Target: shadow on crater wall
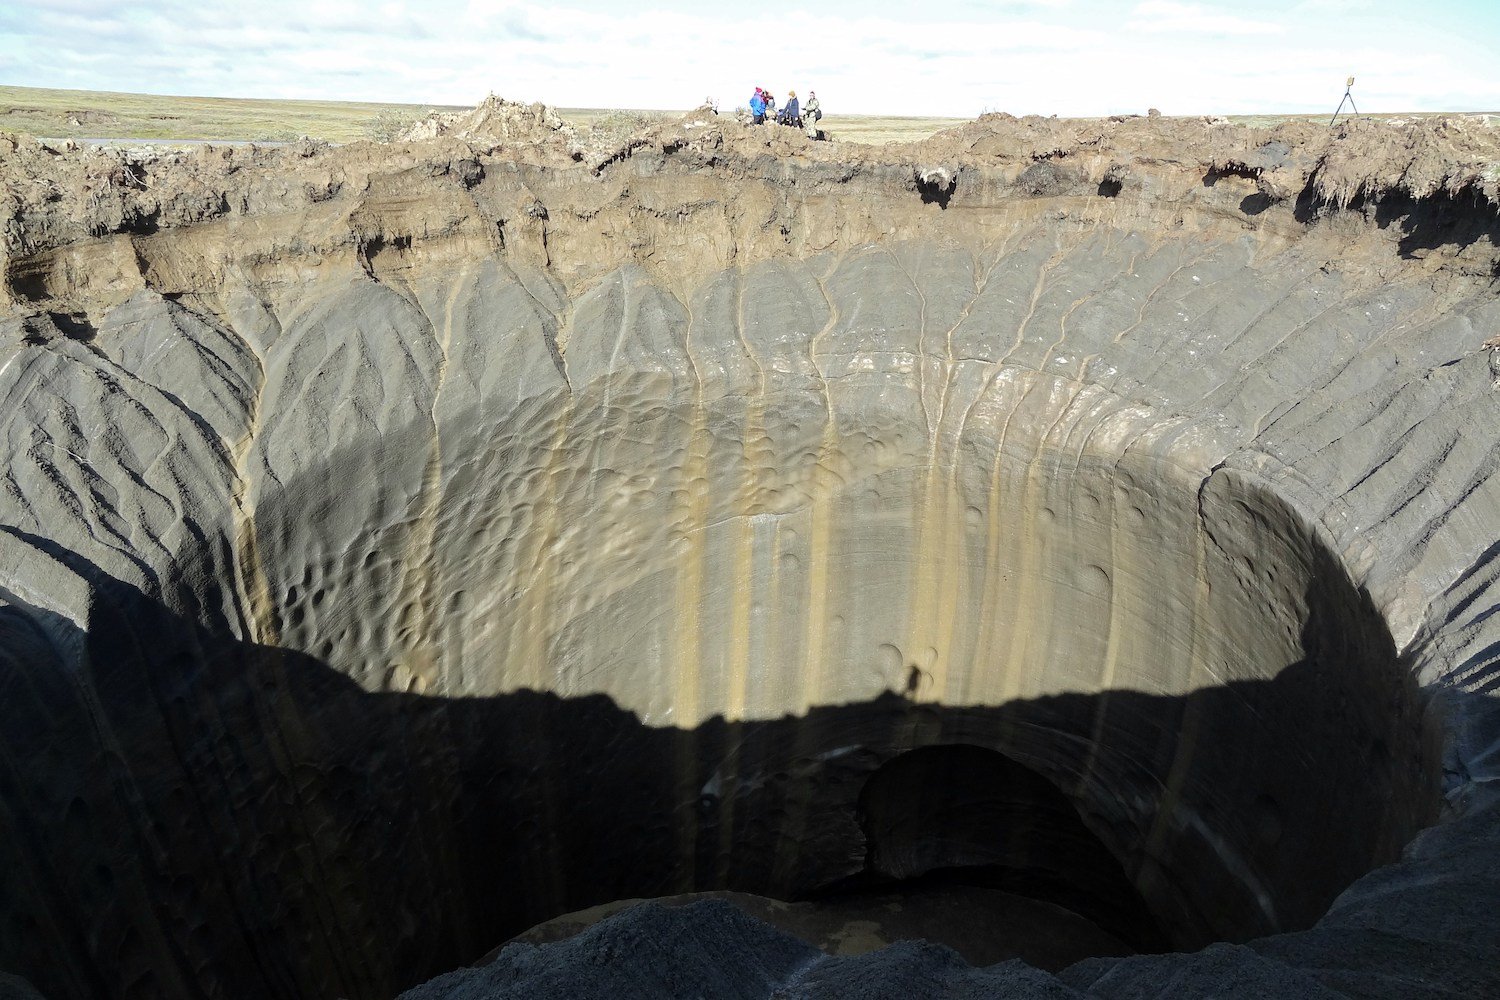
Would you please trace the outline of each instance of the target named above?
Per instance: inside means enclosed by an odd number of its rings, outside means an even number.
[[[569,699],[532,691],[479,699],[367,693],[312,656],[207,634],[130,587],[106,581],[98,590],[87,633],[48,613],[5,607],[0,622],[0,966],[30,978],[48,997],[385,996],[476,958],[507,937],[552,915],[615,899],[722,887],[782,898],[801,897],[861,869],[866,858],[857,805],[867,778],[885,762],[912,747],[959,743],[993,748],[1030,764],[1038,746],[1076,746],[1077,791],[1099,778],[1086,764],[1101,737],[1139,768],[1075,800],[1095,803],[1083,819],[1117,855],[1138,886],[1169,882],[1183,913],[1158,915],[1179,946],[1214,937],[1241,938],[1311,924],[1350,880],[1393,855],[1433,814],[1421,728],[1399,692],[1367,690],[1347,659],[1326,655],[1328,600],[1310,593],[1305,658],[1271,678],[1163,698],[1126,691],[1029,699],[994,708],[946,708],[889,694],[863,704],[817,707],[804,717],[734,723],[716,717],[691,730],[648,727],[603,696]],[[1144,830],[1098,806],[1146,794],[1161,799],[1155,824]],[[1254,901],[1262,878],[1278,885],[1273,923]],[[1308,732],[1326,734],[1317,760],[1300,757]],[[1364,701],[1382,706],[1376,732]],[[1279,773],[1277,799],[1259,785]]]

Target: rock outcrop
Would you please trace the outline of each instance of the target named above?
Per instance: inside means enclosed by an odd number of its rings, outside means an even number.
[[[646,990],[733,996],[1146,996],[1186,992],[1431,997],[1496,993],[1497,685],[1500,651],[1496,374],[1486,344],[1500,329],[1497,134],[1463,119],[1259,130],[1161,117],[1082,122],[989,116],[910,147],[859,147],[693,114],[595,154],[565,135],[502,137],[450,123],[419,142],[128,154],[1,139],[0,413],[0,964],[51,996],[386,997],[469,962],[540,921],[618,899],[725,890],[796,900],[967,871],[1070,911],[1143,955],[1092,958],[1050,974],[1014,961],[975,970],[940,945],[903,942],[861,958],[830,956],[721,902],[632,908],[560,943],[510,945],[490,964],[420,986],[417,997],[574,996]]]

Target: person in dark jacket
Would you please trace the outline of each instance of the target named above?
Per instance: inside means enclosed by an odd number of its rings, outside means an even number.
[[[782,112],[782,123],[788,125],[800,128],[802,123],[797,93],[793,90],[788,92],[788,100]]]

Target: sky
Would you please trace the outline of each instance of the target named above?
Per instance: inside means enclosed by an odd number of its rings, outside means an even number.
[[[972,117],[987,111],[1066,116],[1122,113],[1223,114],[1333,112],[1353,74],[1353,96],[1361,113],[1500,110],[1500,0],[1259,0],[1255,3],[1163,0],[840,0],[714,3],[675,0],[557,0],[547,3],[459,0],[408,3],[377,0],[154,0],[0,0],[0,84],[168,94],[474,105],[487,94],[566,107],[690,108],[711,95],[726,110],[746,103],[755,86],[817,92],[826,112]]]

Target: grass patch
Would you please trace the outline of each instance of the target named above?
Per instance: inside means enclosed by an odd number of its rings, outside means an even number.
[[[818,124],[821,129],[830,133],[836,141],[875,144],[899,143],[920,141],[942,130],[962,124],[973,119],[934,117],[912,117],[845,115],[831,114],[825,109],[824,116]]]

